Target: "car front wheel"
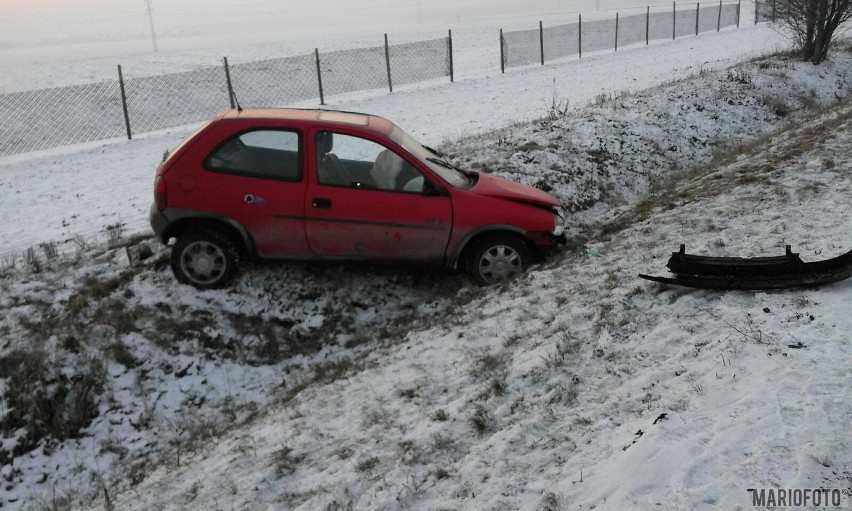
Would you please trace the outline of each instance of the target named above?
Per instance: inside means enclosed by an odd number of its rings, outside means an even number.
[[[481,285],[488,285],[507,280],[526,269],[530,261],[529,251],[525,243],[519,237],[506,234],[488,236],[478,241],[471,247],[467,264],[468,273]]]
[[[239,252],[231,239],[222,233],[214,230],[201,230],[187,233],[179,237],[172,249],[171,260],[171,266],[177,280],[182,283],[188,284],[200,289],[215,289],[224,287],[233,279],[236,274],[239,261]]]

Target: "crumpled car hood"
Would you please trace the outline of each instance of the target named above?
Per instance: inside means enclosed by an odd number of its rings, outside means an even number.
[[[547,192],[519,183],[487,174],[479,173],[477,183],[469,190],[475,193],[482,195],[500,198],[533,205],[545,207],[560,207],[559,201]]]

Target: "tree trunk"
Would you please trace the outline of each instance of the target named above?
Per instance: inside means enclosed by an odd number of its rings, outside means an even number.
[[[799,47],[801,60],[818,64],[825,60],[837,28],[852,18],[852,0],[775,0],[778,6],[776,13],[778,22],[788,32]]]

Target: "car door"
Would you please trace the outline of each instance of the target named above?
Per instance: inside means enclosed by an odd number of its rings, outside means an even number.
[[[370,138],[332,131],[314,131],[314,146],[309,165],[310,176],[305,203],[306,234],[310,248],[318,257],[346,259],[441,262],[448,242],[452,225],[452,206],[449,194],[426,175],[410,155]]]
[[[304,228],[304,202],[306,183],[304,172],[303,140],[299,132],[294,130],[262,127],[238,131],[225,137],[204,159],[203,166],[211,174],[201,190],[205,203],[215,205],[216,212],[235,221],[247,230],[254,242],[258,255],[265,258],[309,258],[313,256],[307,244]]]

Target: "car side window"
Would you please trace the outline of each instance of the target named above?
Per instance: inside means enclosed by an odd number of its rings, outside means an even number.
[[[319,132],[316,136],[316,145],[318,166],[317,171],[318,183],[326,185],[351,187],[389,191],[422,193],[425,180],[421,173],[396,153],[378,143],[359,137],[329,132]]]
[[[215,148],[205,160],[204,167],[209,171],[288,181],[300,181],[302,177],[299,134],[293,131],[275,130],[265,130],[261,129],[241,133],[230,138]]]

